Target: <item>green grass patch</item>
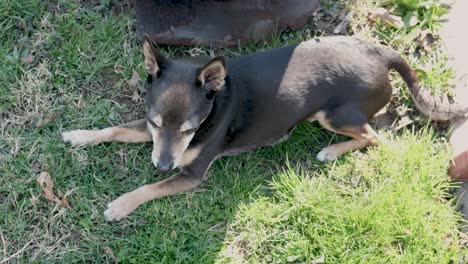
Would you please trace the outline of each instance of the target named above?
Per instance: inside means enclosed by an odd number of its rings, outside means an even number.
[[[453,214],[453,208],[448,200],[446,167],[448,152],[444,145],[434,144],[431,133],[407,133],[398,138],[393,138],[376,149],[372,149],[364,156],[350,156],[320,171],[314,171],[290,161],[288,167],[273,177],[270,187],[272,195],[256,197],[248,202],[241,204],[233,222],[229,227],[225,247],[221,254],[228,262],[234,259],[254,263],[284,263],[288,262],[307,263],[317,260],[323,259],[328,263],[448,263],[462,261],[463,248],[457,245],[458,232],[456,228],[459,217]]]

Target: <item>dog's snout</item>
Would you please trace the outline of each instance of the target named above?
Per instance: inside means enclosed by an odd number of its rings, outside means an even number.
[[[168,157],[167,157],[159,160],[157,166],[158,170],[162,172],[168,172],[173,169],[173,163],[174,165],[172,158]]]

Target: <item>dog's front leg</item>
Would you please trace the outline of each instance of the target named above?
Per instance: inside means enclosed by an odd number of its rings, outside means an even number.
[[[108,204],[107,209],[104,213],[105,217],[109,221],[115,220],[118,221],[132,213],[137,207],[144,203],[154,199],[160,198],[189,190],[194,188],[202,182],[202,177],[199,177],[182,172],[167,179],[157,182],[157,183],[145,185],[131,192],[126,193]]]
[[[103,142],[115,141],[124,142],[135,143],[144,142],[148,142],[152,141],[151,135],[147,128],[147,123],[145,118],[134,121],[118,126],[106,128],[99,130],[74,130],[62,133],[62,137],[64,141],[69,143],[74,146],[77,146],[89,144],[97,144]]]
[[[151,200],[171,195],[190,190],[201,184],[207,170],[216,157],[215,152],[213,149],[208,153],[208,151],[203,151],[187,165],[183,168],[181,168],[181,172],[171,177],[153,184],[145,185],[131,192],[126,193],[115,200],[109,203],[107,209],[104,213],[105,216],[108,221],[123,219],[136,209],[140,205]]]

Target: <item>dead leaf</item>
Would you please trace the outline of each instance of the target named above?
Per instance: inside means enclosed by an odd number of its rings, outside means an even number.
[[[414,121],[408,116],[403,116],[392,129],[394,134],[403,128],[413,123]]]
[[[115,256],[112,250],[109,246],[105,246],[102,248],[105,253],[113,260],[114,264],[118,264],[117,258]]]
[[[433,46],[436,41],[436,39],[434,35],[428,30],[424,30],[420,32],[418,38],[418,43],[419,47],[423,49],[426,53],[431,53],[432,51]]]
[[[44,192],[44,194],[45,198],[51,201],[56,201],[59,199],[53,194],[53,190],[54,184],[51,178],[49,173],[45,171],[42,171],[37,179],[38,182],[41,186]]]
[[[36,125],[37,128],[40,128],[46,125],[54,120],[62,114],[64,112],[51,112],[43,119],[39,121]]]
[[[403,28],[404,27],[404,23],[400,16],[391,15],[385,8],[375,8],[377,9],[373,9],[368,12],[368,19],[372,22],[379,22],[383,24],[388,27],[395,27],[399,29]]]
[[[132,95],[131,100],[134,102],[142,102],[143,100],[140,96],[137,90],[134,90]]]
[[[389,129],[392,125],[394,122],[395,117],[388,111],[387,107],[385,107],[382,109],[376,114],[375,115],[372,121],[374,125],[377,129]]]
[[[61,197],[61,203],[60,201],[61,206],[68,208],[72,208],[71,207],[67,199],[65,198],[67,197],[75,191],[77,189],[73,189],[66,192],[66,193],[62,195],[62,194],[59,190],[59,197]]]
[[[27,56],[22,58],[21,60],[23,64],[28,65],[33,63],[35,58],[34,56],[30,54],[30,55]]]
[[[345,34],[347,33],[347,29],[346,31],[348,25],[352,19],[354,15],[354,11],[350,11],[352,12],[349,12],[335,28],[333,32],[335,34]]]
[[[133,91],[132,98],[131,98],[133,102],[141,102],[143,101],[138,92],[138,86],[141,80],[141,79],[137,71],[133,70],[132,77],[128,82],[128,83],[130,87]]]
[[[56,196],[53,192],[54,183],[53,182],[51,178],[49,173],[46,171],[42,171],[44,172],[41,172],[37,179],[37,181],[42,188],[44,192],[43,196],[48,200],[54,202],[58,203],[59,205],[63,207],[70,208],[70,205],[66,198],[67,194],[61,199]]]
[[[137,88],[138,85],[141,80],[141,79],[137,71],[133,70],[132,77],[128,82],[129,86],[132,88]]]

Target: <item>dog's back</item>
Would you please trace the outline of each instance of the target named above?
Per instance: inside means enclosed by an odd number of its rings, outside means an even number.
[[[429,94],[426,90],[422,89],[414,72],[400,55],[388,49],[376,46],[356,38],[337,36],[311,40],[281,48],[273,49],[250,55],[237,57],[227,61],[228,69],[233,93],[240,93],[242,102],[234,124],[239,124],[234,130],[245,132],[238,133],[234,146],[246,145],[251,146],[270,144],[284,137],[301,121],[308,119],[314,119],[317,112],[326,113],[332,132],[343,126],[351,127],[364,125],[382,108],[389,102],[392,91],[389,78],[389,71],[394,68],[400,73],[408,85],[418,108],[425,114],[435,119],[450,119],[465,115],[467,111],[457,106],[443,104]],[[247,105],[249,111],[244,111]]]
[[[322,39],[312,40],[298,44],[235,58],[228,60],[227,64],[233,92],[241,94],[242,106],[250,106],[250,111],[238,111],[245,114],[236,117],[244,122],[236,122],[244,125],[238,128],[246,131],[246,138],[239,138],[239,143],[247,141],[262,142],[266,138],[272,142],[279,139],[288,134],[291,129],[301,121],[306,120],[320,110],[331,109],[344,103],[359,105],[369,119],[388,102],[391,94],[391,89],[388,77],[388,67],[381,50],[356,39],[344,37],[331,37]],[[248,133],[249,129],[256,133]]]

